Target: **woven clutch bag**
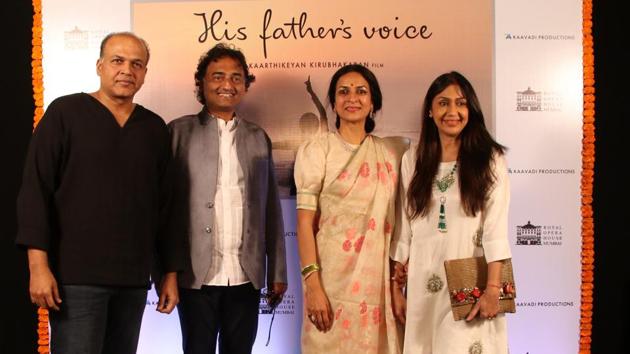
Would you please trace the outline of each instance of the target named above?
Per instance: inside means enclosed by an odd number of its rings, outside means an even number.
[[[456,321],[463,319],[468,315],[474,305],[485,289],[487,278],[487,264],[484,257],[472,257],[463,259],[449,260],[444,262],[449,293],[453,315]],[[499,303],[499,313],[510,312],[512,313],[516,312],[515,303],[516,292],[514,281],[511,259],[507,259],[502,262],[500,298]]]

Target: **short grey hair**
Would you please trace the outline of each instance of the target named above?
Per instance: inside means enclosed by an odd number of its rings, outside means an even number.
[[[144,64],[148,64],[150,56],[150,52],[148,44],[144,39],[131,32],[127,31],[120,32],[114,32],[110,33],[103,38],[100,45],[100,49],[99,58],[103,58],[104,53],[104,49],[108,41],[112,38],[118,36],[124,36],[133,38],[137,40],[142,44],[145,49],[147,56],[147,62]]]

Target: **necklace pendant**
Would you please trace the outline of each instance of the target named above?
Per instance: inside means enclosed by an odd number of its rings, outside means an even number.
[[[439,191],[443,193],[446,192],[455,181],[455,173],[457,168],[457,164],[455,164],[450,172],[446,175],[440,179],[435,181],[436,186],[439,190]]]
[[[445,193],[455,181],[455,173],[457,169],[457,163],[455,163],[451,171],[445,176],[440,179],[435,181],[435,185],[441,193]],[[445,209],[446,198],[443,194],[440,198],[440,205],[438,225],[437,230],[442,233],[447,233]]]
[[[440,199],[440,207],[438,225],[438,231],[442,233],[446,233],[447,231],[446,221],[445,210],[445,203],[446,199],[443,195]]]

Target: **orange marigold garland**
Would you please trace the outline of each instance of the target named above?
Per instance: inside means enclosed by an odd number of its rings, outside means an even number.
[[[48,310],[43,308],[39,308],[37,312],[38,314],[38,327],[37,331],[38,335],[38,342],[37,340],[38,348],[38,353],[50,353],[49,345],[50,341],[48,322],[49,324]]]
[[[41,0],[32,0],[33,10],[32,41],[32,56],[31,56],[33,95],[35,106],[33,128],[35,128],[41,119],[44,113],[43,106],[43,74],[42,59],[43,55],[42,50],[42,7]],[[37,311],[38,319],[38,326],[37,330],[38,338],[38,353],[50,353],[49,323],[48,310],[40,307]]]
[[[594,249],[594,222],[592,204],[595,156],[595,96],[594,57],[592,27],[592,0],[583,0],[583,108],[583,133],[581,195],[582,239],[582,270],[580,335],[579,350],[580,354],[591,354],[592,317],[593,313]]]
[[[42,59],[43,55],[42,46],[42,9],[41,0],[33,0],[33,9],[32,44],[32,60],[31,64],[32,68],[32,74],[33,96],[35,104],[34,119],[34,123],[33,127],[36,127],[42,117],[44,112],[43,109],[43,74]]]

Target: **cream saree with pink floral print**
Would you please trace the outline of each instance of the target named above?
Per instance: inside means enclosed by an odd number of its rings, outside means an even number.
[[[393,139],[383,139],[368,135],[360,146],[352,146],[344,142],[338,134],[330,133],[310,140],[300,147],[296,160],[295,176],[297,189],[297,208],[317,211],[319,215],[319,229],[316,234],[317,253],[322,284],[330,302],[334,315],[332,329],[325,333],[320,332],[307,318],[303,316],[302,339],[302,353],[401,353],[401,339],[391,308],[390,297],[389,252],[398,179],[399,162],[405,145]]]

